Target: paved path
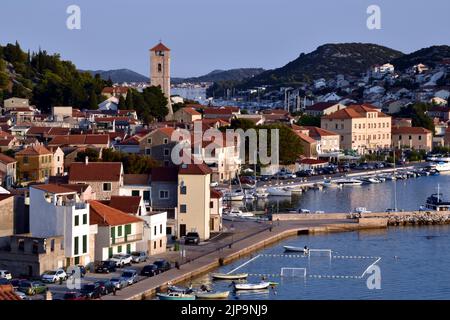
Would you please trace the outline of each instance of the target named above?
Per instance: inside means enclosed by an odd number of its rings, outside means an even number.
[[[322,220],[294,221],[274,223],[272,230],[264,230],[254,222],[245,222],[239,227],[248,230],[248,232],[241,231],[240,240],[234,242],[231,247],[226,247],[215,251],[206,255],[201,256],[191,262],[181,265],[180,269],[173,269],[154,277],[148,278],[122,290],[117,292],[116,296],[110,295],[102,297],[103,300],[113,300],[136,299],[143,298],[142,293],[147,292],[147,296],[157,291],[159,287],[164,287],[169,282],[175,283],[187,280],[191,278],[212,270],[217,267],[219,258],[236,257],[242,256],[249,253],[252,247],[261,246],[280,239],[287,231],[292,230],[294,235],[299,230],[306,230],[311,227],[338,227],[345,230],[346,226],[350,230],[358,224],[351,220],[343,220],[332,219],[328,220]],[[221,247],[226,243],[230,243],[225,240],[210,246]],[[262,229],[254,235],[255,229]],[[199,250],[201,246],[195,249]]]

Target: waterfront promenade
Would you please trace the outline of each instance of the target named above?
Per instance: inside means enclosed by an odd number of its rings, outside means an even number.
[[[169,281],[174,284],[186,281],[213,270],[222,264],[227,264],[233,261],[286,238],[302,234],[308,234],[324,232],[336,232],[357,230],[365,228],[377,227],[381,227],[380,223],[380,219],[376,219],[375,223],[368,221],[360,222],[356,219],[347,219],[329,218],[327,219],[319,219],[288,221],[274,221],[271,229],[257,227],[261,230],[255,233],[254,226],[255,222],[240,222],[242,230],[248,230],[248,235],[242,234],[240,240],[236,241],[230,246],[223,247],[224,242],[211,242],[211,248],[208,249],[204,247],[203,250],[207,250],[211,252],[209,254],[196,256],[195,252],[190,262],[182,264],[179,269],[174,268],[157,276],[145,279],[129,287],[124,288],[115,295],[109,295],[102,297],[102,300],[110,300],[143,299],[151,297],[157,292],[166,288]],[[387,225],[386,220],[381,222],[386,227]]]

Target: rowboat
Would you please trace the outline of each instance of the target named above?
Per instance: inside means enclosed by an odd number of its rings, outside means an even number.
[[[262,282],[260,283],[255,284],[249,283],[235,283],[234,286],[236,290],[258,290],[267,289],[270,285],[271,287],[271,282]]]
[[[172,285],[170,285],[168,286],[168,290],[169,292],[186,293],[191,293],[192,291],[192,286],[188,287],[180,287]]]
[[[232,274],[216,273],[212,273],[211,275],[213,279],[220,280],[237,280],[244,279],[248,277],[248,273]]]
[[[157,296],[158,296],[160,300],[195,300],[195,295],[182,293],[178,292],[171,292],[169,293],[158,293]]]
[[[195,294],[197,299],[224,299],[228,298],[229,294],[229,291],[217,292],[210,292],[204,291],[206,292],[198,292]]]
[[[298,252],[305,253],[305,249],[300,247],[290,246],[284,246],[282,247],[286,250],[284,251],[293,252]]]

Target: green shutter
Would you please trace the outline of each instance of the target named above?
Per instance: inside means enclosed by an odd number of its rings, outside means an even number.
[[[74,255],[78,255],[79,251],[79,237],[77,236],[78,237],[74,237]]]
[[[112,244],[116,243],[115,242],[115,227],[111,227],[111,232]]]
[[[109,246],[108,253],[109,258],[111,258],[113,255],[113,249],[114,248],[110,247]]]
[[[88,223],[87,220],[87,214],[83,214],[83,225],[86,225]]]
[[[118,250],[117,248],[119,254],[120,253],[122,252],[122,246],[118,246]]]
[[[83,253],[87,253],[87,235],[83,235],[82,244],[83,248],[82,246],[82,251]]]
[[[122,226],[118,226],[117,229],[117,236],[120,237],[122,236]]]
[[[127,241],[127,237],[130,233],[131,235],[131,224],[127,224],[126,226],[125,224],[125,241]]]
[[[126,249],[127,253],[130,254],[131,252],[131,244],[127,244]]]
[[[77,214],[75,217],[75,226],[79,226],[79,217]]]

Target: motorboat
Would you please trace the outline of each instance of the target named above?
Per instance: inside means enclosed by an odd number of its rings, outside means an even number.
[[[235,290],[260,290],[269,288],[271,286],[271,282],[262,282],[258,283],[235,283],[234,286]]]
[[[285,187],[279,188],[272,187],[267,189],[269,196],[279,196],[290,197],[292,194],[292,190],[289,190],[291,189]]]
[[[258,199],[267,198],[269,195],[269,193],[264,190],[266,189],[259,188],[261,189],[257,189],[255,195]]]
[[[227,299],[229,295],[229,291],[215,292],[204,291],[200,291],[196,293],[195,294],[196,298],[199,299],[205,300],[208,299]]]
[[[248,273],[231,274],[219,273],[212,273],[211,276],[213,279],[218,280],[240,280],[245,279],[248,277]]]
[[[192,293],[193,289],[192,290],[192,286],[186,287],[182,287],[176,286],[169,284],[168,287],[168,291],[171,292],[184,293],[188,293],[186,294]]]
[[[362,207],[358,207],[354,209],[354,212],[357,213],[362,214],[366,213],[370,213],[372,212],[366,209],[368,208]]]
[[[195,300],[195,295],[191,294],[182,293],[178,292],[170,292],[168,293],[157,293],[158,298],[161,300]]]
[[[439,172],[443,172],[450,171],[450,157],[438,157],[440,158],[435,158],[431,165],[431,166]]]
[[[442,199],[443,197],[442,193],[439,193],[439,190],[438,193],[434,194],[427,198],[424,210],[443,211],[450,211],[450,201],[445,201]]]
[[[223,199],[226,201],[241,201],[244,199],[245,195],[243,191],[241,190],[236,190],[234,191],[230,191],[226,193],[223,195]]]
[[[296,252],[307,253],[308,251],[309,250],[301,247],[289,246],[283,246],[284,250],[287,252]]]
[[[344,179],[339,179],[334,181],[334,183],[345,186],[358,186],[363,184],[363,181],[352,178],[342,178]]]
[[[368,183],[373,184],[381,183],[381,181],[375,177],[371,176],[370,177],[366,177],[361,179],[361,181]]]

